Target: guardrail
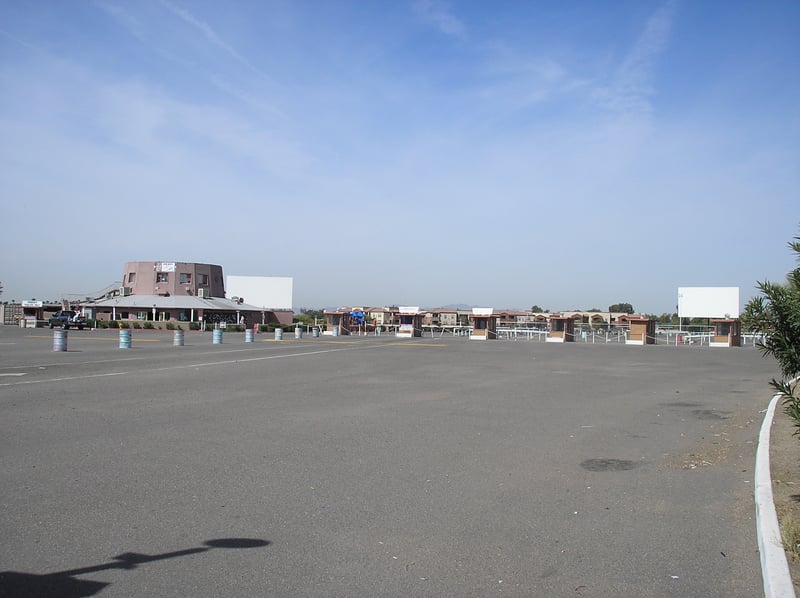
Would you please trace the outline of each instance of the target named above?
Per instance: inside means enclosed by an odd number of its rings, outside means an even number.
[[[424,337],[425,333],[429,331],[432,338],[435,338],[438,331],[439,338],[443,337],[446,333],[455,336],[469,336],[472,330],[472,326],[458,325],[446,325],[424,324],[422,327],[422,336]]]
[[[660,330],[654,335],[646,335],[645,340],[653,339],[655,344],[708,346],[714,336],[712,332],[690,332],[678,330]],[[629,329],[619,328],[610,331],[600,330],[577,330],[570,334],[574,342],[595,343],[607,344],[612,343],[625,344],[629,337]],[[549,334],[549,330],[538,328],[516,327],[497,327],[496,332],[496,338],[500,340],[523,340],[543,342]],[[441,338],[446,335],[457,336],[471,336],[473,327],[464,325],[447,326],[445,325],[427,324],[422,326],[421,334],[423,337],[429,334],[431,338]],[[763,340],[764,335],[750,333],[741,335],[742,346],[755,346],[758,342]],[[393,325],[383,325],[390,332]]]
[[[518,340],[521,338],[527,340],[532,340],[535,335],[540,342],[543,336],[546,337],[549,331],[541,329],[519,328],[498,328],[496,331],[498,339],[512,340]]]

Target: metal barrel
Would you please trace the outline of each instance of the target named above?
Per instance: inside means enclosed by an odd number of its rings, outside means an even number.
[[[212,344],[223,344],[223,330],[221,329],[214,329],[212,335]]]
[[[127,349],[131,348],[132,342],[132,338],[131,331],[126,329],[120,329],[119,334],[119,349]]]
[[[173,346],[184,346],[184,330],[175,330],[173,340]]]
[[[319,338],[320,334],[320,330],[319,327],[314,327],[312,330],[312,336],[315,338]]]
[[[249,328],[245,330],[245,342],[248,343],[253,343],[254,341],[254,331]]]
[[[64,330],[54,330],[53,339],[53,351],[63,352],[67,352],[68,336],[68,331]]]
[[[296,339],[301,339],[302,337],[302,328],[298,326],[297,326],[294,331],[295,340]]]
[[[274,332],[274,340],[278,341],[282,340],[282,336],[283,330],[280,328],[276,328]]]
[[[337,325],[333,327],[332,334],[334,337],[338,337],[339,335],[340,330],[338,325]]]

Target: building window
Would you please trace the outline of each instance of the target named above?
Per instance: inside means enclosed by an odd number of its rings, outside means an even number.
[[[198,284],[201,285],[208,285],[208,282],[209,278],[207,274],[198,274]]]
[[[137,319],[140,320],[147,320],[147,315],[149,314],[145,311],[138,311],[137,314]]]
[[[135,274],[134,272],[130,272],[128,275],[128,283],[130,284],[135,282]]]
[[[180,285],[181,284],[191,284],[191,280],[192,276],[190,273],[180,273],[179,278]]]
[[[159,283],[167,283],[168,281],[168,273],[160,272],[157,275],[156,282]]]

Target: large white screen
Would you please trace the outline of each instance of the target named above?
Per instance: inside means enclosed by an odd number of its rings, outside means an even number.
[[[293,278],[289,277],[228,276],[226,276],[226,294],[227,298],[238,297],[243,299],[244,303],[262,308],[283,310],[292,308]]]
[[[739,318],[739,287],[679,287],[678,292],[678,316],[682,318]]]

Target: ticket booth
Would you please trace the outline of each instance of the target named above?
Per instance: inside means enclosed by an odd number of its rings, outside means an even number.
[[[572,317],[562,316],[551,316],[550,319],[548,335],[545,342],[552,342],[561,343],[574,341],[574,320]]]
[[[712,320],[711,322],[714,327],[714,332],[709,344],[713,347],[741,347],[741,328],[740,321],[736,319],[722,319],[720,320]]]
[[[350,312],[338,310],[336,311],[324,311],[323,314],[325,318],[326,326],[323,335],[333,336],[346,335],[350,335]]]
[[[395,337],[404,338],[420,337],[422,334],[422,315],[418,306],[398,306],[398,319],[399,323]]]
[[[23,314],[19,321],[19,326],[24,328],[28,327],[32,328],[36,328],[38,322],[46,319],[44,313],[45,307],[43,301],[29,300],[24,300],[21,305],[22,305]]]
[[[638,345],[655,344],[656,338],[656,323],[654,319],[644,318],[628,317],[628,322],[630,327],[626,339],[626,344],[633,345]]]
[[[470,323],[472,330],[470,337],[471,340],[480,340],[497,339],[497,334],[496,329],[498,316],[493,314],[493,308],[473,308],[470,318]]]

